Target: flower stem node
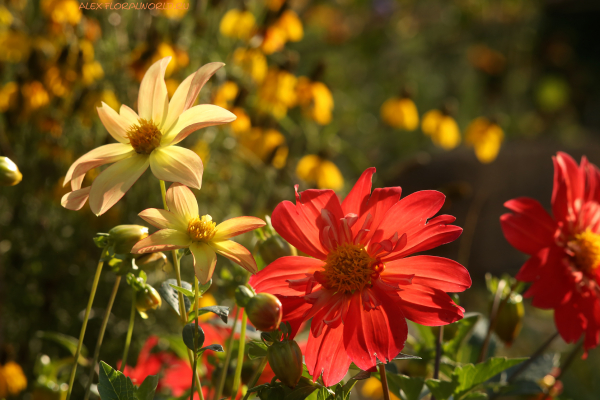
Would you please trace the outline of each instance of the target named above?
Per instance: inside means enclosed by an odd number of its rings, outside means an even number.
[[[262,331],[271,331],[278,328],[282,319],[282,305],[279,299],[273,295],[268,293],[258,293],[247,302],[246,311],[249,319],[256,329]]]
[[[281,382],[290,387],[293,388],[297,385],[302,375],[303,367],[303,360],[301,351],[299,345],[293,340],[285,339],[281,341],[274,342],[268,349],[267,354],[267,358],[272,369],[276,376]]]
[[[248,303],[255,295],[253,291],[247,287],[243,285],[241,285],[236,288],[235,293],[236,304],[240,307],[246,307]]]
[[[22,179],[22,175],[17,166],[14,162],[7,157],[0,156],[0,186],[13,186],[18,184]]]

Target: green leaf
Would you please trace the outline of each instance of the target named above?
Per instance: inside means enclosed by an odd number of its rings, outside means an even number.
[[[164,301],[180,316],[179,307],[179,299],[178,292],[171,286],[178,282],[174,279],[169,279],[162,283],[158,291]],[[191,306],[191,302],[188,297],[184,296],[184,302],[186,311],[190,311],[189,310]],[[182,281],[181,283],[184,288],[191,291],[191,284]]]
[[[318,386],[314,385],[310,380],[306,379],[301,379],[294,389],[290,393],[285,396],[284,400],[303,400],[310,396],[314,391],[318,389]]]
[[[488,397],[486,393],[477,392],[473,392],[466,395],[463,399],[466,400],[484,400],[488,399]]]
[[[482,363],[474,365],[472,364],[466,364],[460,367],[456,368],[453,374],[453,379],[456,377],[459,382],[459,386],[456,388],[455,395],[455,400],[459,400],[461,398],[468,392],[473,389],[478,385],[485,382],[505,370],[528,359],[526,358],[507,359],[506,357],[493,357]]]
[[[158,375],[152,375],[146,377],[135,393],[135,398],[138,400],[153,400],[158,383],[159,379]]]
[[[98,389],[100,396],[102,400],[137,400],[134,394],[136,392],[133,384],[129,378],[124,376],[121,372],[115,370],[103,361],[101,361],[99,370],[100,370]]]
[[[216,352],[223,352],[224,350],[221,344],[212,344],[201,348],[199,351],[203,352],[207,350],[210,350]]]
[[[468,313],[463,319],[455,323],[458,327],[457,331],[454,337],[443,345],[444,350],[444,354],[448,356],[453,359],[456,359],[457,354],[462,345],[466,339],[473,330],[481,315],[474,313],[470,315]]]
[[[432,331],[431,327],[417,324],[413,324],[417,328],[421,340],[426,347],[431,347],[431,348],[435,347],[436,339],[436,338]]]
[[[247,344],[248,346],[248,356],[251,360],[259,358],[263,358],[267,356],[267,352],[268,348],[265,343],[257,341],[251,341]]]
[[[195,296],[194,292],[185,288],[172,284],[170,284],[171,287],[177,291],[190,298],[194,298]]]
[[[447,400],[451,396],[452,396],[455,390],[459,385],[459,383],[455,375],[451,382],[434,379],[429,379],[425,381],[425,383],[431,392],[436,398],[436,400]]]
[[[78,339],[61,333],[55,332],[38,331],[36,335],[38,338],[54,342],[58,344],[64,348],[73,356],[75,355],[78,343]],[[86,366],[90,364],[86,357],[88,353],[86,346],[82,346],[79,359],[79,364]]]
[[[230,309],[226,306],[222,306],[216,305],[218,306],[211,306],[203,307],[198,309],[198,316],[208,313],[215,313],[221,318],[224,323],[227,323],[229,313]],[[190,313],[188,317],[188,322],[193,321],[196,317],[196,313],[194,309]]]
[[[400,389],[404,392],[406,400],[418,400],[421,392],[425,383],[423,378],[415,377],[410,377],[402,375],[391,374],[387,374],[388,381],[390,388],[395,392],[393,393],[399,395]]]
[[[422,358],[418,356],[401,353],[399,353],[395,358],[394,356],[394,360],[414,359],[416,359],[421,360]]]

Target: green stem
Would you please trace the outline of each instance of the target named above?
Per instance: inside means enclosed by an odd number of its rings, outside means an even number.
[[[383,396],[384,400],[390,400],[389,390],[388,386],[386,373],[385,366],[384,364],[379,364],[378,368],[379,370],[381,381],[383,393]]]
[[[438,379],[439,377],[440,364],[442,352],[442,348],[443,334],[444,326],[440,326],[439,329],[438,336],[436,344],[436,355],[434,365],[433,379]],[[436,400],[435,396],[432,393],[431,400]]]
[[[239,342],[238,349],[238,356],[236,368],[234,376],[232,393],[230,398],[233,400],[237,397],[237,393],[240,386],[242,368],[243,364],[245,345],[245,341],[247,322],[247,315],[244,309],[242,316],[242,322]]]
[[[249,389],[254,387],[258,381],[268,361],[267,357],[264,357],[259,365],[248,386]],[[247,397],[246,395],[245,398]]]
[[[184,297],[182,293],[178,291],[179,308],[182,325],[187,325],[187,313],[185,309]],[[176,275],[177,284],[180,288],[182,286],[181,282],[180,266],[179,259],[177,254],[177,250],[173,250],[172,253],[173,262]],[[168,211],[169,209],[166,200],[166,189],[164,180],[159,180],[160,184],[162,200],[164,209]],[[193,371],[195,380],[199,390],[200,400],[204,400],[204,398],[201,389],[201,384],[196,370]],[[191,366],[193,363],[193,357],[192,353],[190,349],[188,349],[188,360]]]
[[[236,310],[233,321],[232,328],[230,335],[227,342],[226,348],[226,352],[225,357],[220,375],[213,400],[220,400],[226,378],[226,376],[231,358],[232,352],[232,348],[234,337],[235,332],[237,325],[240,308],[238,307]]]
[[[198,348],[199,346],[197,341],[198,323],[198,304],[199,288],[198,279],[194,276],[195,289],[194,293],[195,315],[196,316],[195,321],[194,346],[194,351],[193,371],[197,371]],[[194,386],[195,379],[197,375],[193,373],[190,395],[190,400],[193,400]],[[199,398],[203,399],[203,396],[200,385],[198,389]]]
[[[67,399],[68,400],[70,399],[75,377],[84,337],[90,313],[97,288],[102,269],[104,262],[100,261],[98,264],[94,278],[90,295],[85,313],[84,320],[81,329],[77,348],[74,357],[74,363],[71,371],[68,390]],[[102,252],[102,257],[104,254],[104,249]]]
[[[86,388],[84,399],[85,400],[89,399],[90,391],[91,387],[95,373],[95,367],[98,363],[99,355],[104,335],[114,302],[121,280],[121,276],[117,274],[113,288],[104,316],[97,341],[91,368],[88,378],[88,382]]]
[[[128,329],[126,339],[122,360],[121,365],[120,371],[123,372],[126,365],[130,345],[131,341],[135,318],[136,309],[135,305],[136,301],[136,291],[132,289],[133,296],[132,300],[132,304]]]

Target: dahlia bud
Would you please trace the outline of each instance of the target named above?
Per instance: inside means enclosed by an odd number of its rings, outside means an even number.
[[[136,308],[142,317],[142,318],[146,319],[147,317],[146,311],[151,309],[155,309],[161,306],[162,302],[161,298],[158,292],[151,286],[146,284],[144,290],[137,291],[136,296]]]
[[[258,245],[258,251],[261,257],[265,263],[267,265],[273,262],[279,258],[287,256],[296,255],[295,249],[291,245],[278,235],[273,235]]]
[[[523,299],[521,295],[512,293],[506,302],[500,309],[498,314],[494,331],[503,342],[508,346],[510,346],[514,340],[519,334],[523,325],[524,311]]]
[[[135,258],[135,262],[137,266],[145,270],[150,270],[162,268],[167,264],[167,256],[161,252],[151,253],[143,254]]]
[[[148,228],[140,225],[119,225],[109,230],[108,243],[114,246],[114,253],[119,254],[125,254],[130,253],[133,246],[139,241],[147,237],[148,235]]]
[[[249,319],[256,329],[262,331],[271,331],[278,328],[282,318],[282,305],[279,299],[273,295],[268,293],[259,293],[249,300],[245,308]]]
[[[282,383],[292,388],[297,385],[302,375],[303,369],[302,353],[298,344],[293,340],[284,340],[279,342],[275,342],[270,346],[268,347],[267,356],[268,362],[276,376]]]
[[[241,285],[236,288],[235,293],[236,304],[240,307],[246,307],[250,299],[254,297],[255,295],[253,291],[247,287],[243,285]]]
[[[0,186],[13,186],[19,183],[22,179],[22,175],[17,166],[14,162],[7,157],[0,156]]]

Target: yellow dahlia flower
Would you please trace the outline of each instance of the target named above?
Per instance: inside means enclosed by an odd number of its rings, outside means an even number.
[[[466,136],[465,140],[467,144],[474,147],[475,153],[479,161],[483,163],[489,163],[495,160],[500,150],[501,144],[504,139],[504,133],[501,127],[484,117],[479,117],[472,121],[468,127],[466,132]]]
[[[189,188],[176,182],[167,190],[166,201],[169,211],[161,209],[146,209],[139,214],[140,217],[160,230],[140,241],[133,248],[131,253],[140,254],[185,248],[189,248],[194,258],[194,265],[196,276],[203,285],[211,279],[216,263],[216,253],[226,257],[252,273],[257,273],[256,263],[251,253],[243,246],[228,239],[264,226],[264,221],[255,217],[240,217],[229,219],[217,225],[210,215],[199,216],[199,211],[196,198]]]
[[[169,102],[164,74],[171,57],[166,57],[151,66],[142,80],[138,97],[138,114],[128,107],[122,104],[119,114],[105,103],[97,109],[102,122],[113,138],[119,142],[102,146],[89,152],[75,161],[66,174],[64,185],[71,182],[72,191],[63,197],[61,203],[66,209],[79,210],[89,197],[91,210],[97,215],[103,214],[115,204],[144,172],[150,166],[152,172],[158,179],[182,184],[199,189],[202,181],[203,165],[199,156],[192,151],[175,145],[195,131],[205,127],[227,123],[236,119],[235,115],[220,107],[208,104],[199,105],[192,107],[202,87],[215,72],[225,64],[210,62],[185,79],[178,88]],[[90,187],[81,188],[85,174],[92,169],[108,163],[115,163],[100,173]]]

